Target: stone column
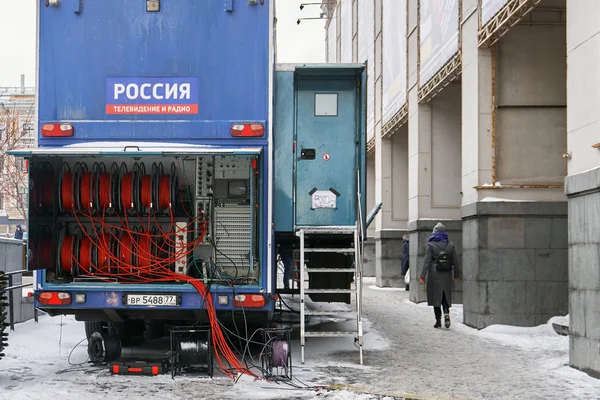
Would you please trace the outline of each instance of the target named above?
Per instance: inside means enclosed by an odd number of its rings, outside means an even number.
[[[459,258],[462,250],[460,215],[461,150],[460,85],[456,84],[449,85],[431,101],[425,104],[419,103],[418,57],[417,0],[409,0],[408,19],[408,53],[408,84],[409,114],[408,118],[409,176],[409,215],[408,230],[410,234],[410,257],[411,273],[410,300],[416,302],[426,301],[426,291],[424,286],[419,285],[418,279],[421,274],[427,239],[432,233],[432,229],[438,221],[446,225],[451,240],[455,243]],[[456,284],[454,302],[461,302],[461,284]]]
[[[551,316],[567,314],[567,209],[561,189],[546,186],[560,184],[561,159],[560,132],[564,112],[561,101],[560,79],[530,80],[526,88],[520,80],[525,76],[561,76],[555,63],[560,62],[560,40],[544,41],[537,30],[554,29],[558,27],[536,26],[520,35],[522,27],[515,27],[491,49],[478,47],[479,20],[476,0],[463,0],[462,43],[462,166],[463,272],[464,323],[478,329],[493,324],[529,326],[546,323]],[[529,55],[546,42],[556,45],[544,53],[545,57],[555,57],[555,62],[538,63]],[[535,117],[551,110],[552,119]],[[520,74],[510,73],[515,70],[524,72]],[[543,125],[552,123],[551,130]]]
[[[376,228],[375,236],[376,276],[376,286],[385,286],[398,287],[402,286],[404,281],[401,275],[402,237],[405,232],[394,229],[393,215],[392,176],[392,163],[393,145],[391,140],[382,138],[382,67],[381,63],[382,57],[382,4],[381,0],[375,0],[375,138],[376,142],[375,149],[375,156],[376,204],[382,201],[383,205],[375,220]]]

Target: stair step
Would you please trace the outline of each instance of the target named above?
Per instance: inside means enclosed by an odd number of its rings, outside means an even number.
[[[356,249],[352,248],[305,248],[304,251],[306,253],[354,253]]]
[[[337,272],[354,273],[356,269],[350,268],[305,268],[305,271],[308,272],[326,273]]]
[[[357,290],[353,289],[305,289],[304,292],[305,294],[318,293],[353,293]]]
[[[304,335],[306,337],[344,337],[353,336],[357,335],[357,332],[353,331],[342,331],[320,332],[313,332],[315,331],[307,332],[305,330]]]
[[[317,228],[311,227],[305,227],[307,228],[297,227],[297,231],[303,230],[305,235],[316,234],[353,234],[357,227],[351,226],[325,226]]]
[[[347,314],[351,313],[356,315],[356,311],[350,310],[336,310],[322,311],[310,310],[306,310],[304,315],[315,316],[325,316],[332,315]]]

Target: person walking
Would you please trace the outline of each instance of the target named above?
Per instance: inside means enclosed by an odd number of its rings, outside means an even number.
[[[419,281],[422,285],[427,277],[427,289],[428,305],[433,307],[436,320],[434,328],[441,328],[441,307],[443,307],[445,323],[445,327],[449,328],[451,324],[449,310],[452,304],[452,278],[459,280],[459,265],[454,244],[449,239],[443,224],[438,222],[433,230],[433,234],[429,237],[421,276]]]
[[[401,273],[402,277],[404,277],[408,271],[409,267],[409,237],[406,233],[403,237],[403,245],[402,264]]]

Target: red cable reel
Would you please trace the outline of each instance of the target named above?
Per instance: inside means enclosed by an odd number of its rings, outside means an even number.
[[[69,166],[67,163],[63,163],[60,170],[59,177],[58,194],[59,210],[64,213],[73,212],[75,203],[73,196],[74,175],[71,171]]]
[[[76,212],[89,209],[89,203],[91,200],[91,175],[88,175],[87,167],[86,163],[76,162],[73,168],[73,180],[72,189],[73,207],[73,211]],[[87,208],[83,203],[88,202]],[[85,197],[82,199],[82,195]]]
[[[138,237],[137,243],[138,247],[138,273],[144,273],[148,276],[154,263],[157,261],[156,252],[149,234],[141,233]]]
[[[79,210],[87,212],[90,215],[94,207],[93,202],[93,172],[86,171],[81,173],[80,188],[80,206]]]
[[[143,163],[135,163],[131,172],[128,172],[126,164],[122,163],[120,167],[121,181],[121,195],[120,200],[123,213],[132,213],[141,209],[140,195],[141,179],[145,174],[145,168]]]
[[[135,257],[134,253],[132,249],[133,243],[132,235],[128,232],[123,232],[120,237],[119,250],[119,273],[135,273],[137,268]]]
[[[95,254],[95,258],[93,255],[93,271],[95,275],[107,275],[111,273],[111,254],[114,254],[113,250],[113,246],[112,235],[104,231],[98,230],[102,233],[99,233],[96,239]]]
[[[162,163],[160,165],[160,173],[157,196],[158,200],[158,211],[163,212],[175,207],[178,201],[179,187],[179,181],[176,167],[174,163],[171,164],[170,173],[164,175]]]
[[[79,256],[79,269],[80,275],[92,275],[93,250],[94,248],[92,240],[85,234],[81,239],[80,243]]]
[[[113,192],[112,188],[114,175],[113,176],[116,166],[113,162],[113,169],[111,173],[106,172],[106,168],[105,164],[101,162],[102,163],[95,163],[92,169],[93,171],[93,187],[92,191],[93,197],[92,202],[94,210],[100,214],[104,214],[107,211],[111,211],[113,204]]]
[[[71,235],[65,229],[65,231],[59,240],[59,244],[58,267],[57,271],[60,276],[70,276],[74,277],[79,275],[79,271],[80,247],[81,238],[82,236],[81,231],[78,226]]]
[[[158,187],[159,165],[153,162],[150,174],[141,176],[141,207],[139,211],[150,213],[157,205]]]

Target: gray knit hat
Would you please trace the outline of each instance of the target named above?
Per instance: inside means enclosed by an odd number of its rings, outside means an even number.
[[[445,227],[442,223],[438,222],[434,228],[433,231],[433,233],[441,232],[445,232]]]

